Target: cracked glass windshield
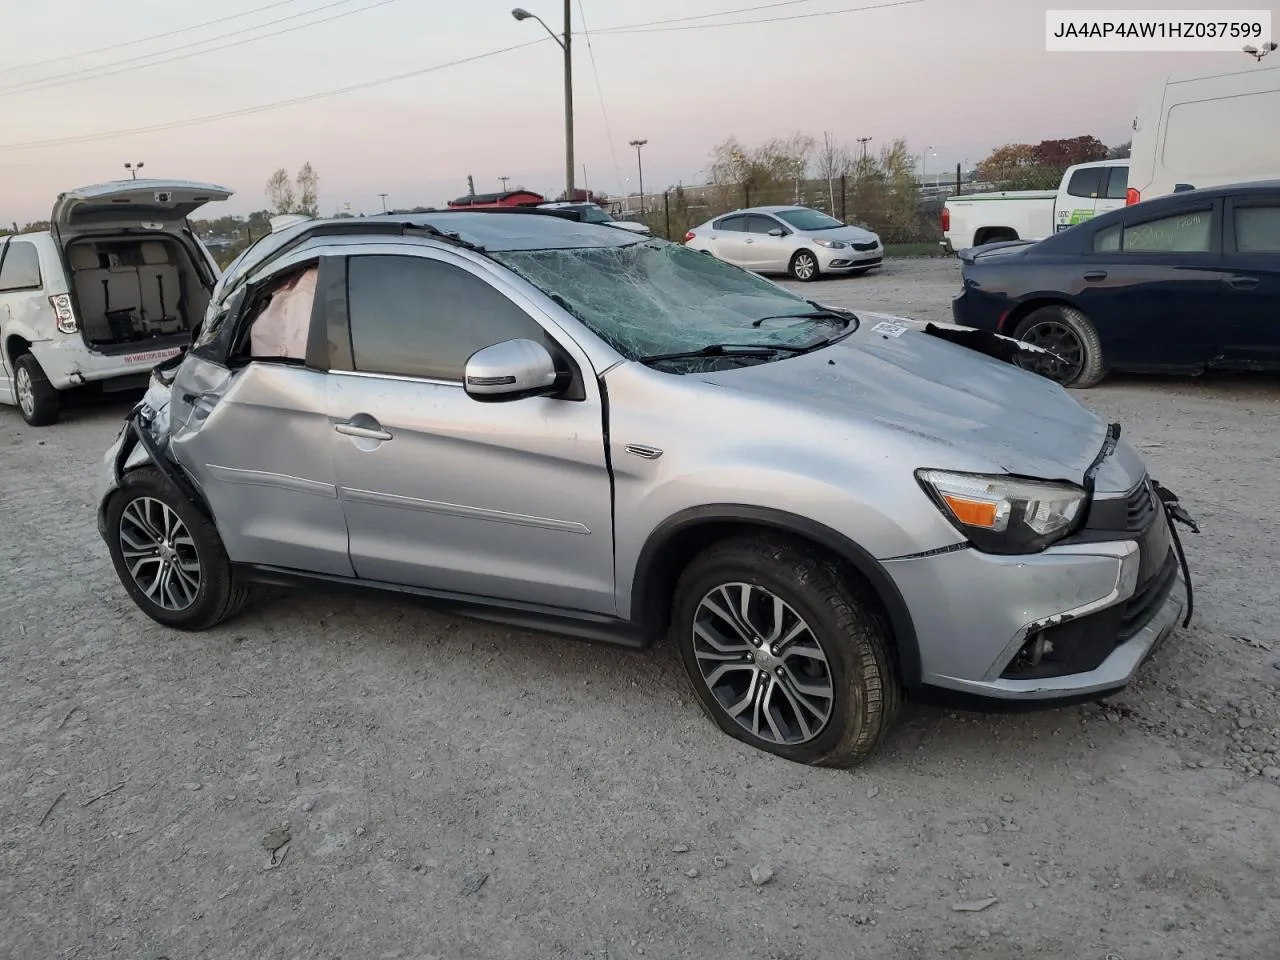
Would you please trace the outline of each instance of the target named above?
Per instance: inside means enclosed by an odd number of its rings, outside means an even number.
[[[678,244],[655,240],[631,245],[600,248],[492,253],[493,257],[560,302],[584,324],[630,360],[701,349],[721,343],[738,347],[803,347],[838,332],[828,319],[816,318],[814,304],[765,279]],[[752,358],[752,362],[784,356],[766,353]]]

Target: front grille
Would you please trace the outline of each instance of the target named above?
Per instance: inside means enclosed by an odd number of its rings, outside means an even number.
[[[1126,516],[1125,527],[1126,531],[1135,532],[1145,530],[1153,519],[1158,508],[1156,496],[1149,478],[1144,477],[1142,482],[1128,497],[1126,503]]]
[[[878,245],[876,241],[870,241],[868,242],[858,242],[852,243],[853,249],[860,251],[867,251],[876,249]]]
[[[1176,582],[1178,567],[1177,555],[1171,549],[1158,572],[1137,590],[1126,603],[1124,611],[1118,630],[1119,642],[1124,642],[1132,638],[1147,624],[1169,596]]]

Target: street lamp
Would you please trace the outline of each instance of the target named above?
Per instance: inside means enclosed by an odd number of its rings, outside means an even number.
[[[1242,48],[1243,52],[1260,62],[1269,53],[1277,49],[1277,42],[1268,42],[1259,48],[1252,45],[1247,45]]]
[[[143,162],[132,163],[126,162],[124,165],[125,169],[130,171],[132,180],[137,180],[137,171],[143,168],[144,164]]]
[[[384,192],[385,193],[379,193],[378,195],[381,201],[382,207],[382,211],[385,215],[388,212],[386,200],[387,200],[388,194]]]
[[[643,219],[644,214],[644,207],[645,195],[643,185],[643,173],[641,157],[641,148],[648,143],[647,139],[637,139],[629,142],[629,145],[635,148],[637,155],[637,162],[639,182],[640,200],[640,214]]]
[[[564,99],[565,121],[565,163],[566,201],[575,200],[574,181],[573,116],[571,36],[571,0],[564,0],[564,23],[563,34],[558,35],[539,17],[523,8],[517,7],[511,11],[513,18],[519,21],[531,19],[536,20],[562,49],[564,58]]]

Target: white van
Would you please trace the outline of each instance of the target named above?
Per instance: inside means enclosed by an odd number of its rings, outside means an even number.
[[[1222,70],[1190,76],[1170,76],[1146,94],[1134,123],[1127,202],[1131,204],[1175,192],[1180,185],[1201,188],[1280,177],[1280,64],[1259,64],[1247,69],[1228,72]]]
[[[104,391],[146,387],[151,367],[177,354],[203,316],[220,272],[212,256],[191,230],[186,217],[207,202],[227,199],[233,191],[212,184],[138,179],[81,188],[58,195],[49,231],[0,237],[0,403],[17,404],[25,420],[34,427],[54,423],[60,414],[60,392],[86,384],[99,384]]]

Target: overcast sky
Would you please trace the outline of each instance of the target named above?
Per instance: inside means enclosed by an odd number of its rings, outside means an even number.
[[[117,132],[230,112],[371,81],[547,37],[534,21],[513,21],[508,0],[135,0],[16,0],[5,5],[0,32],[0,223],[45,218],[59,190],[125,176],[124,161],[145,161],[145,175],[211,181],[238,191],[209,214],[264,208],[263,186],[272,169],[311,162],[321,175],[321,210],[380,210],[380,191],[396,206],[431,205],[465,193],[469,172],[479,191],[499,189],[498,176],[546,192],[563,187],[563,91],[561,53],[551,40],[478,61],[327,99],[163,131],[14,150],[12,145]],[[1110,144],[1127,141],[1139,95],[1168,73],[1247,63],[1243,54],[1051,54],[1044,51],[1044,8],[1127,8],[1134,0],[1038,3],[1030,0],[923,0],[882,9],[799,17],[891,2],[873,0],[574,0],[577,184],[613,193],[635,188],[635,155],[626,142],[643,137],[646,189],[701,181],[710,147],[732,135],[749,144],[798,131],[848,140],[871,135],[873,147],[903,136],[917,154],[932,146],[928,173],[979,159],[1000,143],[1093,134]],[[662,30],[608,34],[607,28],[759,7],[763,9],[660,25]],[[560,0],[520,0],[560,30]],[[1265,7],[1272,4],[1161,1],[1160,8]],[[133,41],[224,17],[234,19],[143,43]],[[778,17],[797,19],[701,29],[689,26]],[[71,83],[93,68],[113,75]],[[300,24],[350,14],[299,30]],[[185,58],[148,67],[150,59]]]

